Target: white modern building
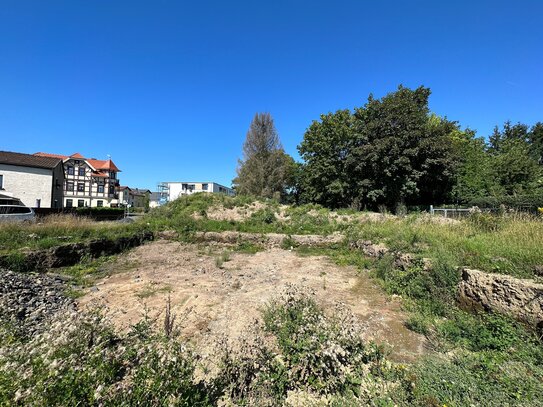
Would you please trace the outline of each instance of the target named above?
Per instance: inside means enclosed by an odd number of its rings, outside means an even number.
[[[196,193],[218,193],[230,196],[234,196],[235,192],[233,189],[214,182],[161,182],[158,187],[158,195],[159,193],[161,203],[169,202],[178,198],[183,195],[190,195]]]
[[[53,157],[40,157],[28,154],[12,152],[0,151],[0,193],[20,199],[25,206],[36,208],[63,208],[63,203],[64,166],[61,159]]]

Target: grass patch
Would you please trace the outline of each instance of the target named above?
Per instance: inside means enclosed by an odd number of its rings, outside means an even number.
[[[171,285],[165,285],[149,283],[149,284],[139,291],[136,295],[139,299],[145,299],[149,298],[158,294],[162,294],[171,293],[172,289]]]

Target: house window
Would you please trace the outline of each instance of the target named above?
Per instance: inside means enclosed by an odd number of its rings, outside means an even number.
[[[79,176],[84,176],[85,174],[85,169],[84,167],[80,167],[79,166],[78,171]]]
[[[0,175],[0,189],[4,189],[3,186],[3,175]]]
[[[78,207],[84,207],[85,201],[83,200],[78,200]]]
[[[109,189],[109,194],[114,194],[115,191],[114,186],[110,186]]]
[[[104,191],[104,185],[100,185],[100,183],[97,187],[97,192],[99,193],[103,193]]]
[[[66,202],[66,208],[72,208],[73,206],[73,199],[67,199]]]
[[[202,184],[202,190],[207,191],[208,189],[208,184],[206,183],[204,184]]]
[[[68,181],[66,185],[66,190],[68,191],[72,191],[73,193],[74,189],[74,182],[70,182]]]
[[[85,190],[85,184],[83,183],[77,183],[77,191],[80,192],[84,192]]]
[[[67,174],[70,175],[74,175],[74,167],[72,166],[68,166],[67,169]]]
[[[98,200],[97,203],[97,207],[103,207],[103,202],[102,200]]]
[[[110,177],[111,179],[115,179],[116,177],[116,173],[114,172],[110,172]]]

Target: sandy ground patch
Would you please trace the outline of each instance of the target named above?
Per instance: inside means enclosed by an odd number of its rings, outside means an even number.
[[[364,327],[364,337],[380,343],[386,342],[391,346],[393,359],[409,362],[424,352],[424,337],[408,330],[404,325],[406,315],[401,311],[399,301],[391,299],[365,275],[359,273],[354,267],[339,267],[323,256],[302,257],[291,251],[278,249],[272,249],[254,254],[232,253],[226,261],[218,260],[223,249],[215,244],[216,253],[195,246],[176,242],[158,241],[137,248],[119,258],[119,262],[136,264],[135,269],[113,275],[100,281],[79,300],[79,307],[83,308],[94,305],[104,306],[106,312],[120,328],[125,329],[142,318],[145,308],[151,318],[157,318],[157,323],[161,323],[168,295],[171,299],[172,312],[177,315],[177,321],[182,336],[191,341],[203,352],[211,352],[218,338],[226,337],[235,342],[260,316],[260,310],[264,304],[283,290],[287,284],[294,284],[316,292],[317,301],[325,307],[331,307],[338,303],[343,303],[357,316]]]
[[[230,208],[226,208],[221,205],[212,206],[207,212],[207,218],[215,220],[238,221],[243,221],[249,218],[256,212],[266,207],[266,204],[256,201],[248,205],[242,206],[238,206]],[[198,214],[192,215],[197,218],[202,217]]]

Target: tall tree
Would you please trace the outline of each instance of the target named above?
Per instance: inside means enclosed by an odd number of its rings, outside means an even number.
[[[243,159],[238,161],[237,177],[232,181],[238,193],[278,199],[284,198],[292,184],[295,166],[294,160],[288,155],[284,151],[274,124],[273,119],[269,113],[256,113],[250,125],[243,147]]]
[[[449,133],[457,130],[457,125],[453,122],[430,115],[428,105],[430,89],[422,86],[414,90],[400,86],[397,91],[389,94],[378,100],[370,96],[365,106],[355,111],[356,143],[349,160],[352,164],[352,173],[357,181],[357,189],[360,201],[369,206],[384,204],[392,209],[399,203],[418,204],[443,201],[452,183],[453,167],[452,152]]]
[[[319,121],[313,121],[305,133],[304,138],[298,149],[304,161],[302,169],[303,176],[301,180],[303,192],[302,196],[305,201],[318,203],[331,208],[345,207],[350,205],[352,201],[352,178],[347,167],[347,159],[350,153],[353,142],[353,116],[349,110],[340,110],[334,113],[322,114]]]
[[[455,172],[455,183],[451,192],[451,199],[455,202],[464,202],[469,201],[475,198],[482,198],[490,196],[499,196],[505,193],[496,174],[495,158],[488,153],[486,144],[484,139],[479,137],[475,137],[475,132],[467,130],[456,134],[452,138],[455,152],[455,160],[457,164]]]

